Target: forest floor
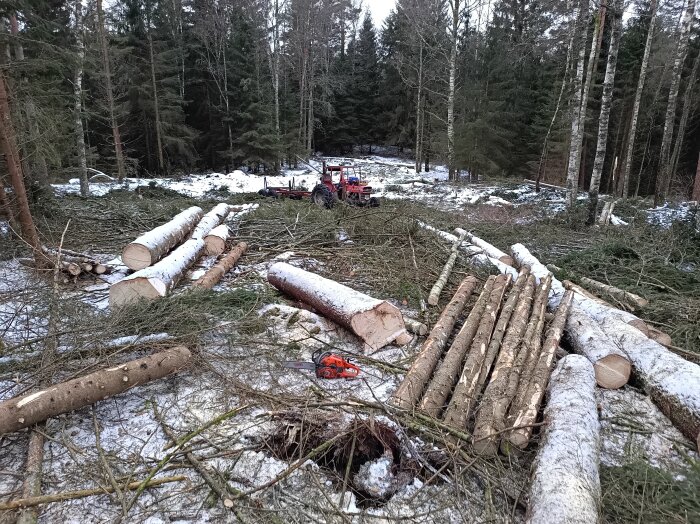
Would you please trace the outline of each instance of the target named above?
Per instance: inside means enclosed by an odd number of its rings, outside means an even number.
[[[700,362],[700,245],[689,205],[680,204],[653,210],[641,199],[617,207],[616,214],[628,226],[584,228],[585,196],[574,212],[564,212],[562,193],[552,189],[536,194],[530,185],[501,182],[449,185],[442,167],[418,178],[405,161],[372,157],[355,161],[383,200],[381,208],[356,208],[340,205],[329,211],[306,202],[260,198],[263,178],[245,173],[193,175],[177,180],[132,180],[126,189],[112,184],[90,184],[96,195],[83,200],[72,183],[56,184],[57,197],[44,200],[33,209],[46,244],[63,246],[92,254],[104,262],[113,261],[128,242],[192,204],[208,209],[216,203],[253,204],[231,227],[251,247],[238,265],[212,292],[191,291],[188,282],[214,261],[205,258],[169,298],[111,311],[107,300],[109,283],[124,277],[125,268],[103,278],[90,275],[52,292],[51,282],[16,263],[26,250],[6,233],[0,233],[0,399],[10,398],[47,379],[55,382],[144,355],[175,340],[194,348],[195,363],[190,369],[47,422],[42,492],[48,493],[110,485],[110,479],[142,479],[170,452],[163,424],[180,438],[235,408],[241,410],[195,437],[187,447],[222,484],[229,486],[235,512],[227,511],[181,452],[173,454],[162,471],[189,479],[145,491],[136,499],[130,491],[43,506],[39,522],[370,522],[522,522],[535,443],[522,457],[483,459],[472,456],[468,447],[447,446],[440,431],[381,409],[421,345],[418,339],[405,348],[390,347],[367,357],[356,337],[286,299],[265,282],[267,267],[282,259],[396,304],[406,314],[432,324],[464,275],[488,276],[460,257],[439,306],[423,316],[419,307],[441,270],[451,247],[417,225],[419,220],[446,231],[462,226],[505,250],[514,242],[522,242],[545,263],[557,264],[574,281],[585,275],[644,296],[650,303],[639,316],[669,333],[686,358]],[[599,390],[602,431],[603,522],[700,522],[700,464],[692,446],[633,383],[618,391]],[[308,360],[317,347],[356,356],[363,372],[359,381],[320,381],[310,372],[282,368],[282,360]],[[0,437],[0,500],[16,498],[20,492],[29,434],[21,432]],[[269,184],[286,183],[290,176],[311,190],[318,175],[300,168]],[[57,357],[48,363],[38,357],[51,334],[58,339]],[[121,337],[167,334],[172,340],[146,343]],[[0,511],[0,523],[14,520],[15,514]],[[57,320],[54,334],[48,332],[49,319]]]

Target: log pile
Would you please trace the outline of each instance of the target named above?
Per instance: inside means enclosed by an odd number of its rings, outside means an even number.
[[[42,246],[41,249],[47,259],[53,262],[54,267],[58,267],[59,273],[62,275],[61,280],[64,284],[76,279],[81,275],[89,274],[96,275],[103,275],[111,272],[112,268],[108,265],[89,255],[63,248],[59,249]],[[19,258],[18,261],[23,266],[36,269],[36,261],[32,258]]]

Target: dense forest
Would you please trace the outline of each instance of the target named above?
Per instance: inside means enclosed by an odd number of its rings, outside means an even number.
[[[485,176],[528,177],[568,186],[572,195],[577,187],[626,196],[656,194],[658,202],[671,193],[689,198],[700,145],[697,75],[700,50],[694,0],[609,0],[600,4],[584,1],[489,0],[477,3],[460,0],[400,0],[379,29],[360,0],[118,0],[19,0],[3,3],[0,20],[2,74],[25,177],[39,187],[60,176],[78,176],[85,181],[90,167],[118,176],[162,176],[207,169],[228,170],[245,166],[254,172],[274,172],[316,152],[334,155],[386,145],[413,156],[418,172],[435,162],[447,163],[452,180],[466,174],[475,179]]]

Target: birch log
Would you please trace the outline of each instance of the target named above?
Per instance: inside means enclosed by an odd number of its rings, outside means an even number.
[[[233,268],[247,249],[247,243],[241,242],[232,249],[225,257],[220,260],[192,285],[194,288],[211,289],[222,279],[225,274]]]
[[[110,307],[119,307],[130,304],[142,299],[155,299],[164,297],[173,289],[189,267],[200,257],[204,249],[204,239],[190,239],[183,244],[166,257],[154,265],[136,272],[111,286],[109,294]]]
[[[404,316],[404,323],[408,331],[420,336],[425,336],[428,332],[428,327],[423,323],[417,320]]]
[[[139,270],[148,267],[162,259],[169,251],[183,240],[201,219],[203,215],[202,209],[194,206],[178,214],[168,223],[159,226],[138,238],[124,248],[122,254],[122,262],[132,270]]]
[[[521,450],[526,448],[532,434],[532,430],[551,374],[552,367],[566,323],[573,297],[573,292],[567,292],[558,307],[553,320],[546,334],[546,338],[531,377],[518,406],[514,411],[514,416],[512,420],[512,427],[517,428],[506,435],[503,441],[508,443],[507,449],[512,446]]]
[[[180,346],[154,354],[150,356],[98,371],[94,373],[46,388],[37,392],[10,399],[0,403],[0,434],[17,431],[62,413],[73,411],[110,397],[136,386],[164,377],[181,369],[188,365],[191,359],[191,353],[186,347]]]
[[[400,385],[391,397],[390,402],[397,407],[405,409],[412,409],[420,399],[426,384],[430,378],[440,358],[459,316],[464,308],[468,299],[478,284],[478,280],[472,276],[468,276],[463,280],[452,299],[444,309],[429,336],[423,344],[420,352]]]
[[[514,266],[514,261],[512,257],[486,241],[470,233],[467,233],[467,238],[471,244],[483,250],[483,252],[489,257],[498,260],[503,263],[510,266]]]
[[[574,309],[569,315],[566,325],[567,330],[573,350],[589,359],[594,367],[597,384],[601,387],[608,389],[617,389],[622,387],[628,382],[631,372],[631,365],[628,357],[601,329],[597,323],[583,312]]]
[[[227,225],[222,224],[212,229],[204,238],[205,244],[205,254],[210,256],[213,255],[220,255],[225,251],[226,243],[230,235],[230,231]]]
[[[473,440],[474,448],[478,453],[490,455],[496,454],[498,447],[497,442],[498,436],[505,428],[505,419],[512,397],[508,396],[509,383],[516,361],[517,351],[526,329],[532,303],[535,286],[535,279],[534,275],[529,275],[525,288],[521,294],[503,343],[489,383],[486,388],[476,418]]]
[[[544,414],[546,424],[543,438],[535,462],[526,522],[530,524],[588,524],[598,522],[601,493],[599,474],[600,427],[595,396],[595,380],[593,368],[587,359],[579,355],[569,355],[562,359],[553,373],[549,389],[549,402]]]
[[[463,431],[466,427],[476,396],[481,391],[476,391],[475,386],[479,378],[486,357],[487,349],[501,305],[505,291],[510,281],[510,276],[501,275],[489,297],[476,333],[473,340],[466,360],[460,374],[460,369],[455,370],[455,376],[460,376],[445,414],[445,423]]]
[[[191,239],[203,239],[216,227],[223,222],[230,212],[230,206],[225,203],[218,204],[201,219],[192,232]]]
[[[645,337],[638,331],[611,318],[603,320],[600,324],[603,332],[626,353],[634,367],[634,373],[642,382],[646,391],[663,412],[682,433],[700,446],[700,367],[671,352],[658,343]]]
[[[590,287],[607,294],[616,299],[631,305],[638,309],[642,309],[648,305],[648,301],[642,297],[633,293],[621,289],[586,277],[581,277],[580,280],[583,285]]]
[[[281,291],[311,306],[321,314],[354,333],[363,340],[368,350],[376,351],[406,335],[405,325],[400,310],[386,301],[376,299],[333,281],[283,262],[275,263],[269,270],[267,278],[272,285]]]
[[[490,276],[487,281],[476,303],[470,312],[463,325],[429,383],[422,401],[419,405],[419,409],[434,418],[438,418],[454,386],[468,350],[481,323],[484,312],[490,300],[496,281],[496,276]],[[501,281],[505,278],[501,275],[499,279],[499,286],[502,291]]]
[[[450,255],[438,279],[435,283],[430,292],[428,300],[429,305],[434,306],[438,304],[440,295],[449,278],[457,258],[459,245],[461,245],[467,233],[463,230],[459,230],[459,236],[455,242],[453,243]]]

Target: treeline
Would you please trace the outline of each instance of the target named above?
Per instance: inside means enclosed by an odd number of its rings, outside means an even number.
[[[90,167],[121,177],[167,175],[201,169],[233,169],[244,165],[255,172],[274,172],[316,151],[332,154],[380,145],[410,150],[419,171],[434,161],[447,162],[452,179],[465,172],[473,176],[537,177],[552,182],[591,190],[664,197],[670,190],[689,197],[700,141],[697,77],[700,44],[693,0],[632,0],[608,0],[596,5],[585,1],[494,0],[480,4],[463,0],[400,0],[381,28],[376,28],[358,0],[116,0],[103,5],[102,0],[17,0],[0,6],[0,57],[25,178],[41,187],[55,175],[71,173],[85,181]]]

